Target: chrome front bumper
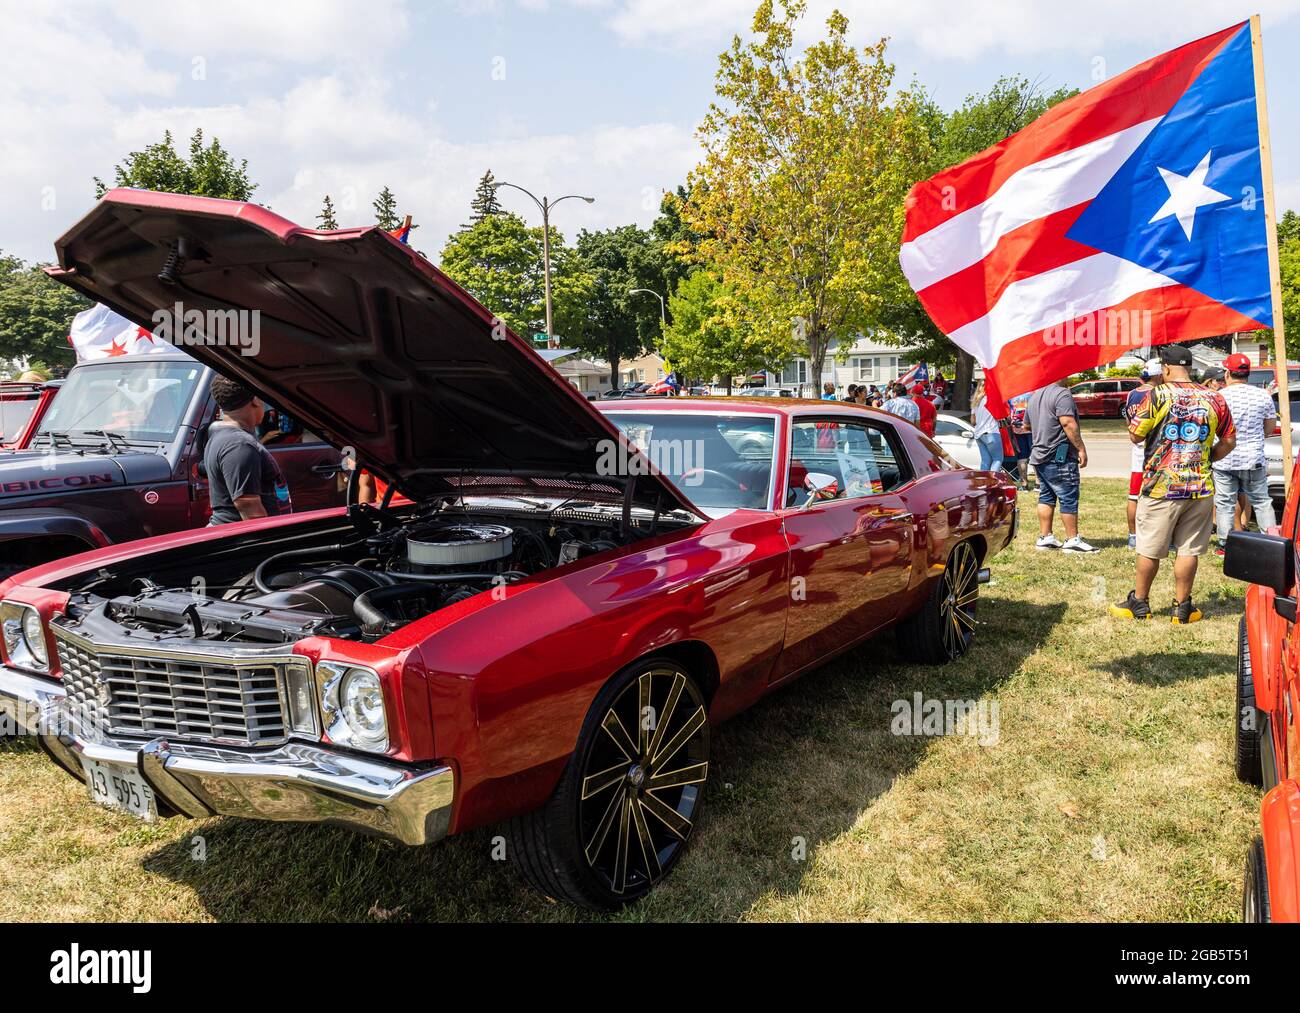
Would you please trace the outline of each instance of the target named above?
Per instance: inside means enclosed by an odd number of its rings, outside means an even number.
[[[328,823],[418,846],[434,842],[447,835],[455,793],[455,777],[451,767],[409,768],[378,758],[367,758],[305,743],[291,742],[271,750],[247,750],[156,739],[145,744],[102,738],[81,728],[65,705],[63,688],[56,682],[0,667],[0,713],[8,714],[22,733],[36,735],[47,754],[73,777],[85,781],[81,758],[136,767],[165,808],[194,819],[218,815],[275,821]]]

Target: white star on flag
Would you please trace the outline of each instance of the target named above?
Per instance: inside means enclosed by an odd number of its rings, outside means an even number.
[[[1169,197],[1159,210],[1153,215],[1147,224],[1152,224],[1171,215],[1176,216],[1188,240],[1192,238],[1196,212],[1201,207],[1233,199],[1203,184],[1208,174],[1211,152],[1207,151],[1197,166],[1189,175],[1185,176],[1162,167],[1157,167],[1169,191]]]

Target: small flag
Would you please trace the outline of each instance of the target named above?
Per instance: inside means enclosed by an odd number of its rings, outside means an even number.
[[[922,362],[914,365],[899,378],[898,382],[908,387],[914,383],[924,383],[928,382],[928,369],[926,363]]]
[[[412,227],[412,215],[406,215],[403,224],[395,229],[391,230],[389,234],[404,244],[409,244],[409,238]]]
[[[68,338],[79,362],[102,358],[173,350],[166,341],[159,340],[148,330],[133,323],[102,304],[97,304],[74,317]]]

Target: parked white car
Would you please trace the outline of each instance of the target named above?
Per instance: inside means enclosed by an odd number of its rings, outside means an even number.
[[[1281,435],[1267,437],[1265,441],[1265,455],[1268,472],[1268,481],[1270,494],[1281,517],[1281,508],[1285,502],[1285,481],[1283,469],[1283,452]],[[1292,386],[1289,391],[1293,452],[1300,456],[1300,386]],[[1277,399],[1275,395],[1274,400],[1276,405]]]
[[[940,414],[936,416],[935,441],[953,458],[965,468],[979,469],[981,462],[980,450],[971,424],[957,416],[948,414]]]

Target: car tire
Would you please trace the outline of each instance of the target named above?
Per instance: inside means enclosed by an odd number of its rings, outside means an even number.
[[[973,644],[978,593],[979,558],[970,542],[961,542],[953,549],[948,558],[942,575],[935,580],[922,608],[897,626],[897,638],[902,651],[913,660],[928,664],[946,664],[965,654]]]
[[[1243,923],[1267,923],[1272,921],[1271,916],[1266,860],[1262,838],[1257,836],[1249,846],[1245,866],[1243,889],[1242,917]]]
[[[1259,713],[1256,704],[1246,622],[1244,615],[1239,621],[1237,655],[1235,733],[1235,769],[1238,779],[1247,784],[1262,786],[1263,782]]]
[[[574,750],[550,799],[538,810],[509,820],[507,847],[524,880],[548,896],[598,911],[612,911],[641,898],[666,877],[684,852],[698,817],[708,773],[709,731],[706,700],[695,678],[673,660],[649,657],[628,668],[609,681],[595,699],[587,715]]]

